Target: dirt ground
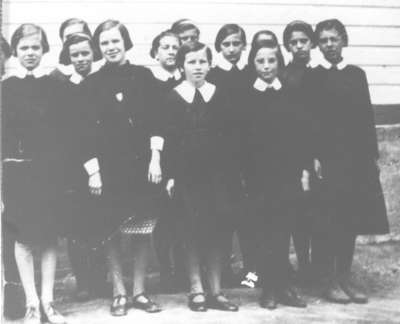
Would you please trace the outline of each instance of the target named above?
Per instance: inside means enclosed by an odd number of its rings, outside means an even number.
[[[400,324],[400,242],[391,242],[382,244],[359,245],[357,251],[353,269],[355,280],[363,285],[370,298],[370,302],[366,305],[337,305],[325,302],[319,298],[318,289],[301,289],[309,303],[307,309],[298,309],[282,306],[273,312],[259,308],[257,301],[260,291],[256,289],[229,289],[224,292],[240,305],[240,311],[236,313],[228,313],[214,310],[210,310],[206,313],[195,313],[188,310],[186,294],[164,295],[157,294],[158,278],[156,273],[151,274],[149,278],[149,290],[153,293],[154,299],[162,305],[163,312],[156,314],[148,314],[136,309],[131,309],[126,317],[116,318],[109,315],[109,300],[105,299],[94,300],[84,303],[78,303],[74,300],[71,288],[71,276],[67,275],[57,288],[58,307],[66,316],[69,324],[123,324],[127,323],[166,324],[187,324],[191,323],[200,324],[230,324],[243,323],[248,324],[277,323],[281,324],[322,323],[343,323]],[[20,321],[12,321],[8,320],[3,323],[11,324],[23,323]]]

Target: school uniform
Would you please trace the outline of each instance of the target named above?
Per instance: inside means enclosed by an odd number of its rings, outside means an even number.
[[[45,244],[54,243],[60,232],[60,197],[63,185],[62,176],[64,167],[63,152],[59,145],[62,140],[59,130],[62,123],[59,113],[56,94],[58,90],[59,84],[53,81],[38,68],[30,73],[21,67],[14,75],[5,80],[2,84],[2,106],[3,110],[2,123],[2,139],[4,200],[5,204],[4,220],[6,225],[6,230],[12,230],[16,235],[16,240],[28,244]]]
[[[158,220],[154,233],[154,241],[160,268],[160,278],[161,286],[167,291],[173,291],[178,283],[182,283],[184,276],[184,267],[182,257],[182,245],[179,241],[179,236],[177,232],[177,223],[179,218],[180,208],[178,201],[174,198],[168,199],[163,212],[164,215]],[[178,69],[172,72],[166,70],[159,65],[150,68],[152,75],[153,86],[152,91],[153,107],[160,111],[158,116],[165,116],[165,101],[168,94],[174,88],[182,81],[182,76]],[[168,153],[168,144],[167,142],[163,151],[163,156]],[[165,187],[165,175],[163,174],[163,180],[160,186]],[[166,190],[163,195],[167,195]],[[171,258],[171,250],[173,255]],[[166,122],[161,120],[161,123]]]
[[[242,121],[240,117],[248,104],[245,100],[243,94],[251,79],[250,72],[243,55],[239,61],[234,65],[225,59],[220,52],[216,57],[216,66],[212,68],[207,78],[212,83],[216,85],[229,96],[231,104],[227,113],[231,115],[231,120],[235,125],[229,135],[229,141],[227,142],[233,155],[232,157],[230,175],[226,178],[231,210],[230,221],[232,236],[236,230],[239,237],[243,258],[245,272],[255,270],[255,263],[254,248],[251,243],[252,241],[252,231],[244,215],[248,212],[245,208],[246,190],[244,185],[243,162],[244,156],[241,150],[243,137],[240,131]],[[223,277],[228,281],[233,281],[231,268],[232,240],[231,236],[226,246]]]
[[[155,113],[149,105],[151,93],[150,78],[152,73],[146,68],[127,63],[120,65],[106,64],[97,72],[87,77],[82,85],[84,95],[87,99],[82,107],[82,111],[86,111],[90,120],[86,138],[86,151],[82,151],[81,161],[87,161],[83,164],[90,175],[99,169],[102,177],[102,195],[97,197],[93,196],[93,200],[97,201],[97,209],[93,215],[93,219],[88,230],[95,242],[101,242],[117,234],[122,223],[131,217],[138,219],[153,218],[158,216],[158,208],[153,201],[154,187],[149,184],[147,179],[148,167],[150,160],[151,148],[162,149],[163,139],[155,134],[157,126]]]
[[[276,78],[270,85],[258,77],[248,90],[248,118],[246,119],[248,132],[247,136],[248,160],[247,171],[252,203],[254,207],[252,221],[254,228],[254,239],[259,245],[259,253],[257,269],[261,280],[261,284],[265,291],[284,288],[289,285],[289,275],[287,267],[287,259],[289,251],[290,234],[293,229],[294,223],[298,213],[298,207],[301,202],[303,192],[301,183],[302,173],[310,164],[309,138],[306,112],[291,102],[289,90]]]
[[[349,252],[336,250],[340,245],[341,238],[348,237],[353,237],[353,243],[343,249],[354,249],[354,241],[357,234],[386,234],[389,230],[384,198],[379,178],[379,171],[376,165],[376,161],[379,157],[373,112],[365,72],[357,66],[347,65],[344,60],[335,66],[324,60],[321,64],[307,74],[304,82],[305,88],[305,100],[314,117],[313,121],[315,156],[321,161],[323,180],[323,186],[322,190],[325,213],[323,230],[330,239],[330,244],[325,263],[331,276],[349,275],[353,255],[351,251],[346,262],[336,265],[337,269],[335,274],[334,264],[340,254]]]
[[[200,247],[213,246],[220,243],[225,234],[227,221],[226,217],[227,199],[226,188],[222,180],[225,175],[224,164],[227,158],[223,137],[225,112],[229,105],[227,97],[214,85],[207,82],[197,90],[188,81],[183,81],[168,95],[166,103],[166,111],[168,111],[166,136],[169,147],[168,153],[165,159],[165,169],[167,177],[175,179],[176,194],[182,202],[183,210],[179,223],[181,227],[180,231],[184,239]]]
[[[85,111],[82,111],[82,104],[85,100],[82,90],[82,83],[85,79],[73,69],[64,74],[56,68],[49,76],[54,79],[59,80],[62,86],[58,97],[59,103],[63,106],[61,113],[63,122],[64,140],[62,146],[65,152],[66,159],[64,173],[64,179],[65,191],[63,197],[63,236],[68,237],[68,255],[71,266],[76,279],[76,286],[79,291],[91,293],[105,291],[106,276],[107,272],[104,251],[101,246],[89,246],[90,236],[89,230],[95,216],[93,213],[95,209],[93,205],[95,202],[90,195],[88,185],[88,176],[82,164],[81,157],[86,148],[81,142],[86,136],[85,132],[88,132],[87,118],[85,118]],[[99,69],[99,65],[93,65],[90,74],[94,73]]]

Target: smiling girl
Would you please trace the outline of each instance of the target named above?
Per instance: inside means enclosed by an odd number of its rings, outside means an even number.
[[[48,322],[58,324],[65,323],[65,319],[56,309],[53,303],[54,281],[57,257],[56,253],[57,237],[60,233],[60,216],[59,203],[63,185],[63,155],[59,145],[61,141],[59,130],[62,126],[57,103],[58,83],[53,81],[39,69],[42,56],[50,50],[46,35],[42,28],[33,24],[22,24],[14,33],[11,40],[12,52],[20,64],[14,76],[9,78],[2,84],[2,148],[4,179],[3,177],[5,209],[4,220],[6,224],[6,230],[11,230],[15,235],[15,257],[26,300],[26,311],[24,323],[41,324],[41,315],[47,317]],[[39,299],[35,284],[33,246],[40,250],[41,274],[41,295]]]
[[[147,68],[131,64],[127,59],[127,52],[133,45],[127,28],[117,20],[107,20],[97,27],[93,37],[95,46],[101,53],[106,63],[99,71],[89,76],[84,84],[84,90],[88,99],[86,110],[90,112],[93,119],[92,126],[94,130],[91,144],[86,152],[85,167],[89,176],[89,190],[98,200],[98,211],[94,218],[92,231],[96,233],[100,241],[104,240],[113,286],[113,300],[110,313],[115,316],[127,315],[127,293],[123,280],[120,256],[119,227],[126,220],[133,217],[154,218],[157,212],[149,193],[149,183],[161,183],[160,152],[164,140],[155,134],[155,117],[150,108],[149,88],[151,73]],[[146,236],[135,240],[134,249],[135,260],[133,271],[133,306],[149,312],[157,312],[162,309],[146,295],[144,284],[149,252],[149,243]]]

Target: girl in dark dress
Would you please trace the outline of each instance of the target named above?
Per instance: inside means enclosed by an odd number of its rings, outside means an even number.
[[[59,129],[61,125],[56,96],[58,84],[40,71],[39,65],[42,57],[49,49],[45,32],[38,26],[31,24],[23,24],[14,32],[11,42],[12,51],[20,63],[20,69],[3,83],[2,95],[2,139],[4,199],[5,208],[4,213],[5,229],[13,232],[16,238],[15,247],[15,257],[26,299],[25,323],[41,323],[41,311],[50,323],[65,323],[65,319],[56,309],[53,304],[54,280],[57,256],[56,252],[57,237],[60,232],[60,198],[63,186],[63,156],[59,146],[60,140]],[[40,300],[36,290],[32,249],[35,245],[40,250],[41,262],[41,293]]]
[[[90,34],[80,32],[69,34],[65,40],[60,56],[59,61],[63,66],[73,66],[72,73],[64,74],[60,71],[56,74],[52,72],[51,76],[61,81],[63,85],[59,101],[65,105],[62,111],[64,123],[65,138],[64,148],[67,152],[68,161],[65,182],[68,187],[64,197],[66,205],[64,209],[65,213],[65,235],[68,239],[68,255],[71,266],[76,279],[77,296],[78,300],[84,300],[93,295],[100,295],[105,291],[106,275],[106,268],[103,247],[98,245],[90,246],[90,230],[93,217],[90,205],[91,199],[85,179],[85,172],[80,160],[81,140],[85,136],[77,130],[85,130],[87,125],[82,125],[83,120],[83,113],[80,109],[84,100],[82,92],[82,83],[87,76],[95,72],[93,62],[99,59],[100,55],[95,49]]]
[[[297,258],[298,271],[296,277],[301,284],[309,283],[312,278],[315,279],[316,272],[311,272],[311,262],[318,264],[318,259],[324,251],[320,248],[324,245],[318,240],[325,239],[318,236],[313,229],[313,216],[318,217],[318,210],[319,202],[317,189],[319,183],[319,179],[316,173],[312,172],[314,168],[311,164],[308,169],[311,171],[310,178],[310,186],[315,185],[315,188],[311,188],[304,196],[303,202],[301,206],[303,213],[297,218],[296,225],[293,231],[292,236]],[[300,105],[302,96],[303,79],[305,74],[311,67],[311,50],[315,47],[314,33],[311,25],[303,21],[297,20],[287,24],[283,33],[283,42],[286,50],[292,55],[292,59],[284,69],[281,77],[286,86],[291,93],[290,97],[295,105]]]
[[[220,28],[217,34],[215,42],[215,48],[218,54],[216,58],[216,66],[212,68],[208,76],[208,80],[222,90],[227,93],[232,104],[230,114],[236,114],[247,105],[243,100],[243,90],[249,82],[249,74],[246,66],[247,62],[242,54],[246,47],[246,35],[244,29],[236,24],[226,24]],[[229,190],[229,196],[231,208],[230,216],[231,222],[227,226],[231,226],[231,234],[226,243],[224,255],[223,274],[222,278],[224,283],[230,286],[235,285],[235,278],[231,266],[232,244],[233,233],[236,231],[240,240],[240,245],[242,253],[244,266],[244,273],[254,272],[255,268],[255,263],[254,252],[250,242],[252,242],[252,235],[250,227],[244,216],[244,211],[243,207],[245,195],[242,173],[243,169],[241,161],[243,157],[239,149],[242,145],[238,145],[242,137],[239,131],[241,120],[237,119],[238,125],[232,129],[236,132],[230,134],[230,146],[235,155],[232,157],[232,161],[230,173],[226,179]],[[256,276],[254,273],[247,276]]]
[[[146,68],[130,64],[126,58],[126,51],[133,47],[127,28],[116,20],[107,20],[98,26],[94,34],[94,42],[106,61],[105,65],[97,72],[89,76],[83,84],[85,93],[88,99],[86,108],[93,118],[94,135],[86,159],[85,167],[89,175],[89,186],[92,194],[98,195],[98,209],[94,216],[91,231],[100,239],[104,240],[113,286],[114,298],[111,307],[111,315],[122,316],[127,314],[127,294],[123,280],[120,256],[119,227],[126,220],[132,217],[156,217],[157,209],[150,195],[149,182],[161,183],[160,152],[164,139],[155,135],[156,128],[155,115],[149,104],[151,72]],[[133,306],[149,312],[159,312],[161,308],[144,294],[144,283],[150,247],[146,238],[137,239],[134,245],[133,292]]]
[[[290,236],[298,210],[303,190],[307,188],[308,144],[307,118],[303,110],[292,104],[289,93],[278,77],[279,70],[283,68],[283,57],[278,47],[272,41],[264,41],[253,47],[249,55],[249,66],[256,76],[256,80],[248,91],[248,109],[243,119],[247,128],[247,144],[245,148],[248,159],[248,179],[252,203],[254,208],[252,222],[255,229],[254,236],[258,241],[260,253],[258,257],[259,262],[257,268],[262,287],[261,308],[275,309],[278,303],[296,307],[305,307],[306,305],[291,286],[287,264],[289,250]]]
[[[171,199],[165,207],[164,215],[159,220],[155,229],[154,236],[154,243],[160,267],[160,284],[163,292],[170,292],[174,291],[182,284],[184,273],[182,255],[182,249],[177,231],[177,217],[179,210],[176,199]],[[157,61],[157,65],[151,67],[151,71],[153,75],[154,89],[152,94],[154,101],[153,106],[161,110],[165,109],[164,104],[167,94],[182,81],[182,76],[176,64],[176,55],[180,45],[180,40],[178,36],[171,31],[167,30],[162,32],[154,38],[150,52],[150,56]],[[162,110],[159,115],[163,116]]]
[[[181,199],[184,211],[180,222],[182,226],[181,232],[184,236],[186,257],[190,284],[189,308],[194,311],[206,311],[208,307],[228,311],[237,311],[238,307],[229,301],[221,292],[220,278],[221,274],[221,249],[226,229],[226,206],[227,202],[226,187],[222,181],[224,174],[224,163],[227,159],[222,133],[229,116],[225,113],[229,105],[226,96],[212,84],[205,81],[211,65],[211,50],[202,43],[189,43],[182,46],[178,51],[177,60],[178,66],[185,72],[185,80],[172,91],[168,97],[166,105],[167,121],[167,144],[169,151],[166,160],[165,172],[171,178],[167,183],[167,189],[170,195],[175,182],[177,199]],[[201,265],[205,265],[210,292],[210,296],[205,297],[202,281]]]
[[[323,295],[329,300],[340,303],[366,303],[368,298],[351,282],[351,267],[355,246],[356,236],[361,234],[383,234],[389,231],[384,199],[379,178],[379,171],[377,162],[379,157],[373,111],[365,72],[357,66],[347,65],[341,51],[348,43],[348,37],[344,25],[335,19],[318,22],[315,33],[318,45],[324,57],[320,65],[305,75],[304,84],[307,88],[304,92],[307,104],[311,108],[314,119],[314,135],[315,155],[320,162],[323,181],[323,194],[326,223],[324,229],[327,238],[326,257],[324,261],[326,285]]]

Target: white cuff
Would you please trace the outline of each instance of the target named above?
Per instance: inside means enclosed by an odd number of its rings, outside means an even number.
[[[99,163],[97,158],[93,158],[84,163],[84,167],[88,174],[90,176],[100,171]]]
[[[163,150],[164,142],[164,138],[163,138],[159,136],[152,136],[150,140],[150,146],[151,150],[156,150],[161,151]]]

